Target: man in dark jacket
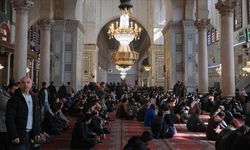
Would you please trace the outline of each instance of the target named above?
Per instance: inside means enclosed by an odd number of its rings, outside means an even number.
[[[7,119],[5,119],[6,113],[6,109],[7,103],[11,96],[15,91],[18,88],[16,84],[12,83],[13,84],[8,85],[7,89],[5,90],[1,93],[0,94],[0,150],[4,150],[7,149],[8,143],[7,132],[5,120]]]
[[[39,92],[39,102],[42,112],[42,116],[44,116],[44,114],[48,113],[52,113],[50,114],[55,115],[53,114],[49,101],[50,103],[50,94],[47,88],[47,86],[46,82],[42,82],[42,87]]]
[[[56,88],[54,85],[54,82],[52,81],[51,80],[50,84],[47,89],[48,89],[49,93],[49,100],[53,101],[60,96],[58,94]]]
[[[152,138],[152,133],[149,131],[144,131],[141,136],[133,136],[129,139],[127,144],[124,146],[123,150],[150,150],[147,146],[150,140],[151,142]]]
[[[92,114],[85,114],[83,118],[79,119],[75,125],[75,127],[72,133],[71,146],[72,149],[87,149],[87,150],[94,146],[96,144],[97,144],[100,139],[97,135],[96,137],[93,132],[88,127],[89,123],[90,124],[92,116],[90,115]]]
[[[15,91],[15,92],[10,99],[7,104],[6,115],[6,122],[7,132],[11,142],[10,147],[11,150],[29,150],[31,147],[31,139],[35,139],[33,138],[40,133],[41,116],[41,112],[40,108],[38,104],[38,98],[30,94],[30,92],[32,85],[32,81],[30,78],[25,76],[26,77],[21,78],[20,84],[20,88]]]

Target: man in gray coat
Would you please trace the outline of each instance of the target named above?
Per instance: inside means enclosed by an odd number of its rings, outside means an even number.
[[[13,84],[8,85],[6,89],[5,91],[4,89],[4,91],[0,93],[0,140],[1,138],[0,143],[0,150],[5,150],[7,147],[7,143],[8,145],[7,141],[8,141],[7,135],[7,131],[5,121],[6,107],[7,103],[11,96],[15,91],[18,88],[16,84],[12,83]]]

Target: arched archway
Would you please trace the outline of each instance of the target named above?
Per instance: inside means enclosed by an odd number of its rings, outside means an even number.
[[[114,39],[109,39],[108,35],[107,33],[110,25],[114,22],[119,21],[119,18],[114,18],[104,25],[100,31],[97,38],[97,45],[99,50],[98,61],[98,65],[99,67],[98,72],[99,76],[98,81],[102,81],[103,79],[105,82],[105,79],[99,77],[102,76],[106,76],[103,74],[107,74],[107,77],[106,82],[119,82],[120,80],[120,73],[119,71],[115,69],[115,65],[111,61],[110,53],[117,50],[119,46],[119,42]],[[139,40],[133,40],[130,44],[130,49],[139,53],[139,59],[141,59],[147,51],[149,48],[151,44],[150,42],[150,38],[148,33],[146,30],[139,22],[132,18],[132,19],[129,20],[132,21],[142,28],[142,31]],[[128,73],[126,79],[127,77],[127,84],[134,85],[134,84],[138,77],[138,69],[139,71],[138,65],[138,61],[136,61],[132,68]]]

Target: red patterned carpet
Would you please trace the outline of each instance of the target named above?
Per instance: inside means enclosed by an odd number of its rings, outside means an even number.
[[[148,146],[152,150],[211,150],[215,149],[214,146],[215,142],[207,140],[205,133],[196,133],[187,131],[185,124],[176,124],[177,131],[178,133],[172,139],[152,140]],[[149,130],[149,128],[144,126],[142,122],[138,122],[137,120],[115,120],[108,123],[107,127],[111,128],[111,134],[108,134],[102,143],[97,144],[92,150],[122,150],[128,139],[132,136],[137,135],[141,135],[142,131]],[[76,119],[71,118],[72,122],[72,128],[63,132],[61,135],[57,135],[53,136],[50,143],[42,146],[42,150],[70,150],[70,140],[72,129]],[[203,120],[207,121],[209,115],[202,115]],[[110,113],[111,118],[114,118],[114,113]]]

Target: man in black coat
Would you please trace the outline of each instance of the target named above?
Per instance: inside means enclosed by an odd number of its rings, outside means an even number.
[[[88,150],[100,141],[100,137],[99,136],[95,136],[91,129],[88,128],[89,123],[90,124],[92,116],[90,115],[92,114],[85,114],[84,117],[80,118],[75,125],[74,129],[72,133],[71,146],[72,149],[84,149]]]
[[[30,92],[32,85],[32,80],[28,77],[24,76],[20,81],[20,88],[15,91],[15,92],[10,99],[7,104],[6,115],[6,122],[7,132],[10,139],[10,149],[13,150],[27,150],[31,149],[31,140],[36,138],[33,138],[40,133],[41,115],[41,110],[38,104],[38,99],[37,97],[30,94]]]
[[[53,101],[57,98],[59,97],[55,86],[54,87],[54,82],[52,81],[51,80],[50,84],[47,89],[48,89],[49,93],[49,100]]]

